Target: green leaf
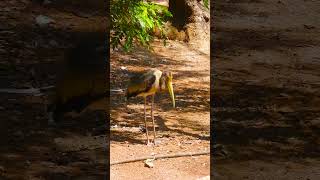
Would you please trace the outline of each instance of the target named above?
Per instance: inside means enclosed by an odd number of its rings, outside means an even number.
[[[203,0],[204,5],[208,10],[209,8],[209,0]]]
[[[134,46],[134,41],[145,47],[150,49],[150,42],[154,39],[152,34],[154,29],[157,28],[163,33],[164,22],[168,20],[173,15],[165,7],[152,3],[148,1],[146,2],[143,0],[111,0],[110,6],[111,18],[111,36],[110,43],[113,48],[121,46],[126,50],[131,50]],[[163,36],[164,41],[166,36]]]

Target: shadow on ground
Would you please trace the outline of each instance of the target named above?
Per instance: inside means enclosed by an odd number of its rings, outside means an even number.
[[[111,59],[111,80],[110,84],[113,89],[119,89],[126,90],[126,86],[131,76],[149,68],[156,68],[167,71],[170,66],[174,74],[174,85],[176,105],[176,109],[172,109],[172,103],[168,93],[164,92],[155,96],[156,115],[155,120],[157,126],[157,130],[164,134],[169,133],[178,134],[182,136],[189,136],[194,138],[198,138],[202,140],[208,140],[210,139],[195,133],[191,133],[180,129],[183,128],[187,128],[200,131],[208,128],[194,121],[188,122],[180,116],[174,117],[175,113],[205,113],[209,111],[209,96],[208,89],[205,89],[192,85],[197,82],[190,82],[185,80],[196,77],[199,78],[204,78],[208,76],[208,72],[180,70],[173,69],[178,66],[184,66],[185,62],[162,56],[154,52],[149,52],[143,49],[139,49],[131,53],[126,54],[122,52],[118,53],[116,51]],[[144,118],[143,109],[129,108],[132,105],[141,105],[143,108],[143,98],[132,98],[125,102],[125,92],[111,94],[111,113],[112,115],[111,124],[122,125],[128,127],[141,127],[144,123]],[[145,133],[141,131],[121,134],[116,131],[112,133],[111,140],[119,142],[142,143],[142,141],[138,141],[136,136]],[[161,114],[166,113],[166,118],[174,119],[183,122],[179,126],[171,125],[170,126],[166,125],[167,121]],[[151,126],[151,122],[149,118],[150,99],[148,100],[147,113],[149,125]],[[126,66],[134,67],[138,71],[127,71]],[[118,64],[124,65],[122,69]]]
[[[43,102],[39,98],[34,102],[30,102],[30,97],[26,95],[8,94],[2,94],[0,99],[1,103],[0,133],[2,138],[0,144],[1,168],[0,177],[7,179],[43,178],[48,179],[104,179],[106,172],[106,131],[99,129],[106,121],[105,117],[96,121],[93,113],[89,113],[77,118],[65,117],[63,126],[53,127],[48,126]],[[12,35],[0,34],[1,40],[4,35],[5,51],[1,51],[1,75],[0,79],[2,88],[26,88],[53,85],[61,68],[61,62],[66,51],[81,41],[86,41],[103,45],[105,37],[105,26],[101,27],[102,31],[85,31],[77,30],[78,26],[66,27],[59,27],[59,23],[63,23],[64,17],[71,18],[64,8],[80,13],[90,13],[95,9],[85,8],[71,5],[66,7],[60,0],[57,4],[53,1],[52,6],[44,6],[31,2],[22,5],[17,2],[19,12],[11,11],[13,18],[7,20],[8,30]],[[60,22],[46,28],[40,28],[35,25],[32,17],[41,13],[47,13],[51,15],[57,15],[61,17]],[[81,18],[74,13],[75,21],[81,23]],[[86,18],[96,18],[94,14]],[[15,27],[10,25],[16,23]]]

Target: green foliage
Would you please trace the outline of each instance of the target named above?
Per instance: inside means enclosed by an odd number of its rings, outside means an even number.
[[[203,0],[204,5],[208,10],[209,8],[209,0]]]
[[[155,29],[159,30],[161,36],[165,43],[166,37],[164,31],[164,23],[173,15],[168,11],[167,7],[155,4],[147,0],[111,0],[110,4],[111,6],[110,10],[111,14],[111,46],[113,49],[119,46],[123,47],[126,52],[132,49],[134,44],[136,43],[145,47],[150,48],[150,43],[153,39],[153,33]],[[203,0],[204,6],[209,9],[209,0]]]
[[[172,14],[168,11],[166,7],[149,2],[141,0],[112,0],[110,4],[111,4],[110,13],[111,11],[111,24],[112,22],[111,31],[111,46],[113,49],[119,46],[123,46],[124,50],[128,51],[132,49],[134,43],[137,43],[150,49],[149,45],[153,38],[152,33],[155,29],[155,28],[159,29],[162,37],[165,41],[165,35],[163,30],[163,26],[169,17],[172,17]]]

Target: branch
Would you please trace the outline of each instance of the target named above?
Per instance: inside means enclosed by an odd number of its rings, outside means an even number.
[[[121,164],[126,163],[138,161],[149,159],[155,159],[172,158],[179,157],[192,156],[196,156],[210,154],[210,151],[203,151],[205,152],[201,152],[191,153],[190,152],[184,153],[180,153],[168,155],[149,156],[137,158],[128,160],[118,161],[111,163],[109,164],[112,165]]]
[[[53,86],[48,86],[37,88],[20,89],[14,88],[6,88],[0,89],[0,93],[5,93],[22,94],[41,94],[42,91],[44,91],[55,88],[55,86],[51,85]],[[124,90],[122,89],[110,89],[111,92],[124,92]]]
[[[8,88],[0,89],[0,93],[6,93],[23,94],[32,94],[34,95],[41,94],[41,90],[42,91],[54,88],[56,86],[45,86],[47,87],[36,88],[22,89]]]

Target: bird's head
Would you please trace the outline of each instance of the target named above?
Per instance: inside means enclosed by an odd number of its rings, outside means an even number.
[[[173,78],[173,76],[171,72],[163,72],[161,79],[162,79],[164,83],[162,84],[166,86],[162,88],[165,89],[167,88],[168,89],[172,102],[174,108],[175,106],[175,100],[173,88],[172,82]]]

